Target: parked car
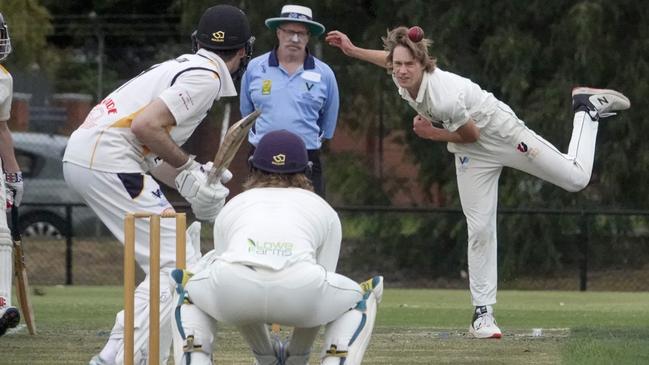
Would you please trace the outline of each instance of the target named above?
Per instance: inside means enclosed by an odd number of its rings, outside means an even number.
[[[65,204],[72,204],[72,229],[74,235],[97,235],[104,234],[106,230],[101,222],[91,209],[85,205],[80,195],[68,187],[63,177],[62,166],[62,157],[68,140],[65,136],[26,132],[12,132],[17,160],[23,173],[25,191],[20,210],[20,230],[25,237],[32,237],[36,236],[59,239],[64,237],[68,232]]]

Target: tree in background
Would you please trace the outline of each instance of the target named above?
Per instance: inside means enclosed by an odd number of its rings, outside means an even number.
[[[567,146],[571,119],[570,90],[575,85],[589,85],[621,89],[632,99],[633,107],[615,120],[601,124],[593,179],[590,186],[579,194],[571,194],[522,173],[506,169],[501,178],[500,201],[503,207],[582,209],[597,207],[647,208],[647,190],[647,172],[648,147],[644,140],[649,126],[643,119],[645,105],[640,102],[647,91],[647,21],[648,11],[642,5],[629,1],[612,2],[598,1],[466,1],[460,2],[442,1],[414,1],[357,1],[336,4],[337,27],[347,33],[360,47],[377,48],[386,29],[401,25],[420,25],[434,41],[432,52],[437,56],[440,67],[469,77],[510,105],[527,124],[564,150]],[[565,245],[578,244],[584,234],[580,219],[568,218],[560,220],[550,217],[531,219],[527,217],[507,217],[500,227],[500,262],[508,266],[505,275],[519,271],[532,262],[545,273],[562,267],[558,262],[574,249]],[[453,164],[443,145],[420,140],[410,132],[412,113],[387,100],[383,110],[386,129],[406,129],[405,141],[419,167],[419,179],[425,188],[440,181],[448,193],[450,206],[458,206]],[[376,118],[378,86],[384,86],[393,94],[389,76],[384,84],[375,80],[376,68],[347,61],[329,61],[337,70],[343,98],[343,116],[353,115],[360,128],[365,128]],[[627,232],[639,227],[629,223],[609,222],[605,224]],[[413,241],[431,240],[426,228]],[[455,260],[461,264],[464,253],[458,252]]]
[[[0,10],[3,14],[8,25],[13,48],[11,57],[7,59],[8,65],[12,68],[23,68],[36,67],[47,62],[47,44],[46,37],[52,32],[51,19],[50,15],[47,9],[39,4],[38,0],[0,0]]]

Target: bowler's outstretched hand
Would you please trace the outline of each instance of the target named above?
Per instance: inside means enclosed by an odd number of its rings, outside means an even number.
[[[332,31],[328,32],[325,38],[325,42],[332,46],[339,48],[344,54],[348,56],[352,56],[352,50],[356,47],[351,41],[346,34],[336,30]]]

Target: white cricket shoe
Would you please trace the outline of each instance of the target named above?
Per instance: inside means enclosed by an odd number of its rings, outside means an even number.
[[[19,324],[20,320],[20,314],[17,308],[12,306],[7,306],[0,309],[0,336],[4,335],[9,328],[15,328]]]
[[[501,331],[497,325],[493,313],[493,308],[490,306],[480,306],[475,308],[472,324],[469,329],[470,334],[476,338],[485,339],[493,338],[498,339],[502,337]]]
[[[630,108],[630,102],[628,98],[618,91],[607,89],[601,89],[585,87],[577,87],[572,90],[573,108],[575,112],[579,110],[586,111],[590,116],[592,120],[597,120],[600,118],[604,118],[615,115],[617,111],[625,110]]]
[[[103,360],[99,355],[95,355],[90,361],[88,365],[108,365],[108,363]]]

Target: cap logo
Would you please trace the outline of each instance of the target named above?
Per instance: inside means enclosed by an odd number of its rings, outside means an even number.
[[[278,166],[284,166],[286,162],[286,155],[284,154],[277,154],[272,157],[272,164]]]
[[[225,36],[225,32],[223,31],[219,31],[212,33],[212,36],[211,41],[220,43],[223,42],[224,42]]]

